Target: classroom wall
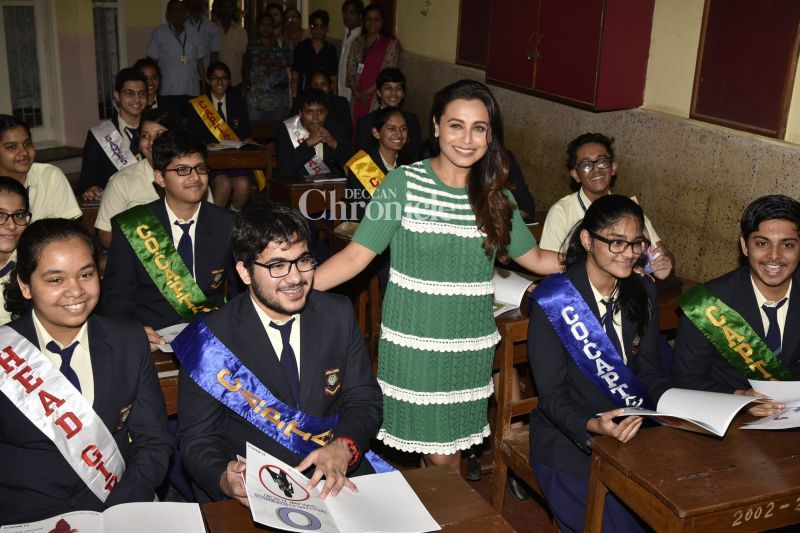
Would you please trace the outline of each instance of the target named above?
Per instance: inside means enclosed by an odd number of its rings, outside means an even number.
[[[65,144],[72,146],[83,146],[87,130],[99,121],[98,108],[96,101],[86,95],[96,95],[97,87],[95,68],[95,55],[92,7],[90,0],[62,0],[55,3],[55,13],[57,25],[59,62],[61,67],[61,87]]]
[[[164,22],[164,15],[161,6],[161,0],[124,0],[124,19],[127,54],[127,65],[131,65],[138,59],[145,56],[153,29]]]

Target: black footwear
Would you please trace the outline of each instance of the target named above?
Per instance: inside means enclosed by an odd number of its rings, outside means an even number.
[[[509,491],[518,501],[524,501],[528,499],[530,495],[526,486],[511,473],[509,472],[507,479],[507,483]]]
[[[482,470],[481,465],[476,454],[473,453],[467,457],[468,462],[467,467],[466,479],[469,481],[480,481],[482,474]]]

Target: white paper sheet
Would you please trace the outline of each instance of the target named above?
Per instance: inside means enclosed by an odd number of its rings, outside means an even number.
[[[493,312],[495,316],[520,306],[528,288],[534,283],[534,278],[504,269],[495,268],[493,277],[494,289],[494,307]]]
[[[362,476],[352,479],[359,491],[355,494],[345,487],[336,497],[328,496],[324,501],[319,499],[319,489],[323,486],[322,482],[312,490],[307,490],[308,479],[299,472],[267,453],[248,443],[247,456],[246,488],[254,521],[271,527],[300,532],[312,530],[353,533],[406,533],[424,531],[435,531],[440,529],[401,474],[397,472]]]
[[[800,381],[764,381],[751,379],[749,380],[750,385],[754,390],[767,396],[776,402],[781,403],[786,403],[800,401]]]
[[[174,351],[173,350],[170,344],[178,334],[184,330],[188,323],[179,323],[174,325],[166,327],[156,331],[164,340],[165,344],[159,346],[159,351],[171,353]]]

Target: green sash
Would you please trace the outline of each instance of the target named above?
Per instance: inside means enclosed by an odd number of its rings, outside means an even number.
[[[698,284],[680,297],[680,305],[684,313],[722,356],[727,360],[747,379],[780,381],[797,379],[777,359],[772,351],[741,315],[727,305],[702,284]]]
[[[111,221],[116,222],[158,290],[179,314],[189,322],[199,315],[218,308],[209,302],[177,252],[169,235],[161,223],[147,205],[139,205],[115,216]]]

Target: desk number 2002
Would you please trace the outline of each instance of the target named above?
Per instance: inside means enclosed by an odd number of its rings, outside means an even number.
[[[740,510],[735,511],[734,515],[734,519],[732,523],[732,527],[738,526],[749,521],[769,518],[773,516],[776,506],[774,502],[769,502],[765,505],[747,509],[746,511]],[[800,512],[800,497],[797,497],[793,510]],[[788,508],[791,504],[783,504],[777,509],[782,510]]]

